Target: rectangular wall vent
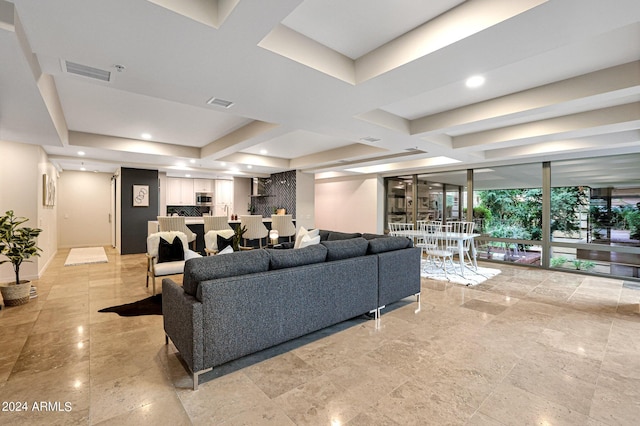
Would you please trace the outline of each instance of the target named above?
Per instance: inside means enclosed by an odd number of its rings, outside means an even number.
[[[73,74],[106,82],[111,82],[111,72],[96,68],[72,62],[68,61],[64,61],[66,72]]]

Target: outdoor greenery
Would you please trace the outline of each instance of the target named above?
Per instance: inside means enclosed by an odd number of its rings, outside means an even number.
[[[605,228],[609,227],[613,229],[626,230],[630,231],[630,238],[640,240],[640,202],[635,205],[612,206],[610,213],[605,206],[591,206],[589,212],[592,225],[592,235],[595,240],[602,237],[602,232]]]
[[[4,255],[6,259],[0,260],[0,264],[11,262],[15,273],[16,280],[15,284],[20,284],[19,272],[21,264],[33,256],[39,256],[40,249],[36,244],[36,238],[43,231],[38,228],[21,227],[21,225],[29,220],[27,218],[15,216],[13,211],[9,210],[0,219],[0,254]]]
[[[481,202],[480,206],[490,212],[487,227],[491,236],[498,238],[506,238],[542,240],[542,191],[539,187],[531,189],[489,190],[477,192]],[[589,204],[589,199],[586,191],[581,187],[563,187],[551,189],[551,234],[555,231],[561,231],[568,234],[572,234],[580,230],[580,223],[579,212]]]

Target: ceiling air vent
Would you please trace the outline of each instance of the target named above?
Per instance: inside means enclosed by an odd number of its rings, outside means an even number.
[[[96,68],[72,62],[68,61],[64,61],[66,72],[77,75],[106,82],[111,82],[111,72]]]
[[[213,97],[207,101],[207,104],[212,105],[221,106],[219,107],[227,108],[231,107],[233,104],[233,102],[218,98]]]

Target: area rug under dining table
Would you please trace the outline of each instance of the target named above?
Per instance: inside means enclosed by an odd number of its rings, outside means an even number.
[[[461,273],[460,268],[456,263],[455,267],[448,267],[446,275],[443,269],[430,265],[428,261],[422,259],[421,273],[421,277],[441,281],[445,281],[468,286],[473,286],[481,283],[500,274],[501,270],[498,269],[482,267],[478,266],[477,269],[469,268],[465,268],[464,278]]]

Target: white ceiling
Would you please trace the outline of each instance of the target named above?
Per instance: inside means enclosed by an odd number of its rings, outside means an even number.
[[[316,177],[369,173],[395,174],[437,171],[565,158],[579,158],[640,151],[640,3],[636,0],[479,0],[397,1],[367,0],[151,0],[112,0],[108,2],[15,0],[0,0],[0,140],[39,144],[62,169],[112,172],[118,167],[154,168],[171,174],[202,177],[263,175],[293,169],[316,173]],[[112,81],[103,82],[67,73],[62,65],[65,60],[111,72]],[[487,84],[471,91],[464,84],[466,77],[482,73]],[[204,4],[217,4],[218,18],[210,19],[202,14]],[[214,96],[234,103],[227,109],[205,103]],[[141,140],[144,132],[151,134],[151,141]]]

